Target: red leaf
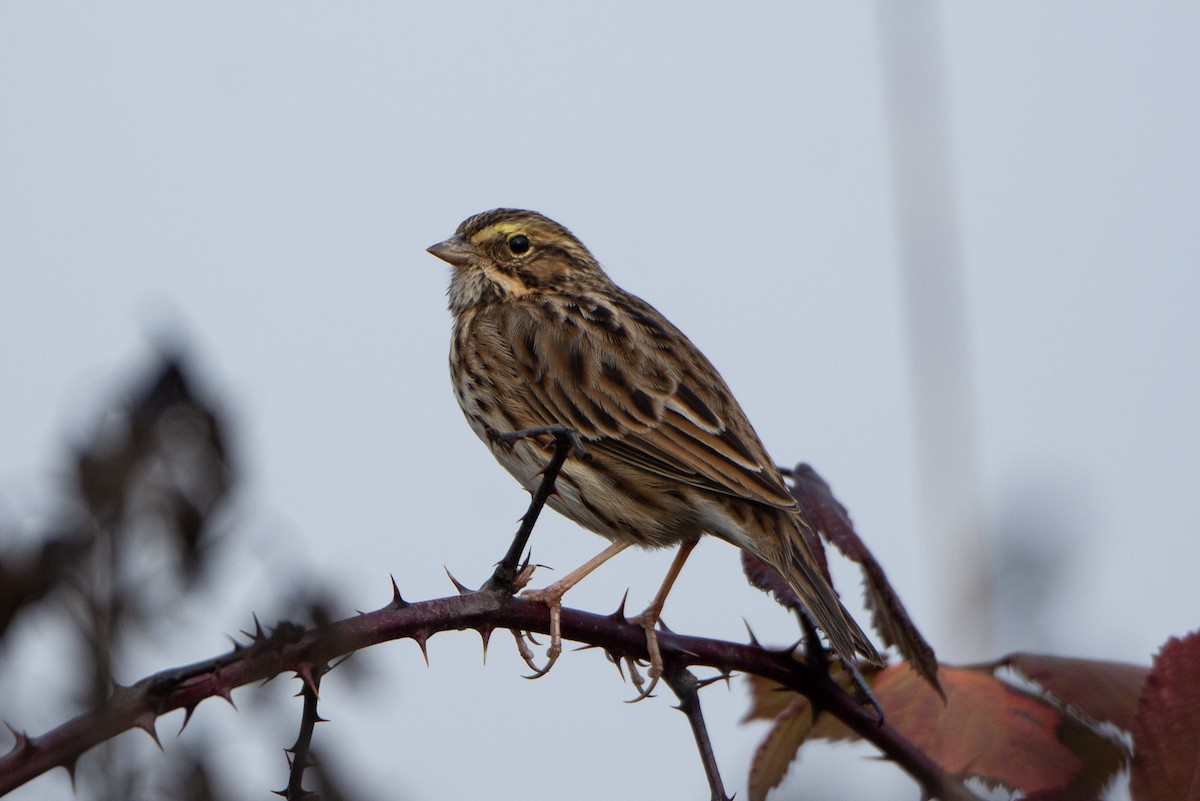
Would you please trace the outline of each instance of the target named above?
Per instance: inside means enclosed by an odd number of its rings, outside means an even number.
[[[742,551],[741,556],[743,570],[750,584],[772,596],[779,604],[792,611],[803,610],[803,604],[798,595],[781,575],[760,559],[747,551]],[[822,548],[818,561],[822,563],[825,557]],[[814,551],[815,556],[819,551]]]
[[[1153,668],[1143,688],[1133,726],[1134,754],[1131,771],[1131,794],[1138,801],[1200,801],[1200,632],[1193,632],[1182,639],[1170,638],[1155,659]]]
[[[1057,709],[982,672],[942,667],[937,675],[948,699],[944,702],[908,665],[899,665],[882,670],[872,688],[886,711],[887,721],[950,774],[970,775],[1026,792],[1067,786],[1081,771],[1084,763],[1056,736],[1063,717]]]
[[[1126,731],[1132,728],[1140,692],[1150,668],[1131,664],[1070,658],[1028,653],[1013,653],[996,664],[1010,667],[1039,685],[1060,701],[1073,707],[1093,720],[1110,723]]]
[[[1054,788],[1046,790],[1041,790],[1025,795],[1023,801],[1096,801],[1096,795],[1073,788]]]
[[[916,627],[880,565],[855,530],[846,509],[834,496],[830,486],[811,466],[801,463],[790,472],[791,490],[805,518],[844,555],[859,565],[863,573],[868,607],[873,613],[873,622],[886,644],[896,646],[903,657],[938,691],[938,666],[935,653]]]

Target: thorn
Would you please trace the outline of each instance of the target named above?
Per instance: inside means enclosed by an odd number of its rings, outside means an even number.
[[[429,668],[429,659],[426,644],[429,637],[429,633],[424,631],[420,631],[412,635],[412,638],[420,648],[426,664]]]
[[[730,677],[728,672],[723,672],[723,673],[701,680],[697,680],[695,687],[697,691],[718,682],[723,681],[729,686],[729,679]]]
[[[628,681],[626,677],[623,665],[623,660],[615,655],[613,652],[606,650],[606,654],[610,660],[614,663],[623,682],[627,682]]]
[[[444,566],[445,571],[460,595],[466,595],[471,593],[472,591],[464,585],[459,582],[450,572],[448,568]]]
[[[623,596],[617,609],[611,614],[608,617],[613,620],[620,622],[626,622],[625,609],[629,590],[627,588]]]
[[[621,667],[621,662],[623,658],[616,650],[606,646],[597,646],[602,649],[607,659],[616,665],[623,681],[625,678],[623,671]]]
[[[184,718],[177,734],[177,736],[181,734],[187,726],[191,719],[197,707],[197,703],[193,703],[184,707]]]
[[[802,637],[789,646],[782,650],[783,655],[789,656],[795,653],[805,642],[805,638]]]
[[[761,647],[761,646],[748,621],[743,617],[744,626],[745,624],[749,637],[749,645],[756,647]]]
[[[245,650],[245,646],[236,640],[233,636],[226,634],[225,636],[231,643],[233,648],[233,652],[236,653]]]
[[[663,631],[669,633],[674,633],[666,624],[662,617],[657,618],[657,626]]]
[[[236,710],[237,708],[232,698],[231,689],[230,687],[222,684],[215,687],[214,694],[224,699]]]
[[[134,726],[141,729],[147,733],[161,750],[164,749],[157,733],[155,724],[156,717],[151,711],[146,711],[140,715],[134,721]]]
[[[15,740],[13,747],[9,750],[9,756],[27,748],[33,749],[33,743],[26,733],[15,728],[5,720],[4,724],[12,734]]]
[[[389,574],[393,595],[391,605],[393,608],[400,609],[408,606],[408,602],[403,599],[393,575]]]
[[[74,755],[65,761],[58,764],[68,772],[72,788],[73,793],[77,790],[76,779],[76,772],[78,755]]]
[[[265,638],[265,634],[261,624],[257,617],[256,613],[252,613],[255,626],[255,631],[252,633],[245,630],[239,630],[240,633],[251,640],[252,642],[257,643]]]
[[[314,676],[312,663],[305,662],[300,664],[296,671],[296,678],[301,679],[306,689],[310,691],[314,697],[319,698],[318,684],[316,676]]]
[[[483,664],[486,665],[488,648],[490,638],[495,628],[493,624],[482,624],[477,630],[481,636],[483,657]]]

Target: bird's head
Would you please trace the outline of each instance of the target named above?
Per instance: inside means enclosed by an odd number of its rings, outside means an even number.
[[[506,301],[533,292],[558,292],[607,279],[596,260],[582,243],[565,227],[536,212],[512,209],[496,209],[472,216],[463,222],[452,237],[428,248],[428,252],[452,265],[454,269],[448,293],[451,311],[458,314],[471,307]]]

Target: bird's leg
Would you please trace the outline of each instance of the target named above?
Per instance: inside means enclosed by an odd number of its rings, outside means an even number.
[[[535,674],[529,678],[538,678],[547,673],[561,653],[561,597],[586,576],[630,545],[628,541],[615,541],[594,557],[556,582],[543,589],[526,591],[521,594],[522,598],[546,604],[550,612],[550,643],[546,654],[548,661],[544,667],[538,668],[526,654],[521,653]]]
[[[682,544],[676,554],[665,578],[651,604],[632,621],[639,623],[645,631],[647,648],[650,663],[647,672],[649,684],[643,688],[639,672],[630,665],[634,683],[638,690],[638,696],[630,702],[636,702],[649,697],[663,673],[663,662],[655,631],[666,599],[690,554],[699,540],[691,540]]]

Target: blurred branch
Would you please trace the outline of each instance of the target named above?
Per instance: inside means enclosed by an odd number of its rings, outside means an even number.
[[[290,801],[302,801],[313,796],[303,789],[303,781],[306,770],[313,764],[311,747],[313,731],[316,723],[323,722],[317,711],[319,682],[323,672],[310,670],[299,675],[304,684],[301,694],[304,699],[300,731],[295,744],[288,750],[289,764],[289,781],[285,790],[275,793]]]
[[[664,670],[663,678],[681,701],[677,708],[687,717],[693,733],[710,788],[712,801],[733,801],[725,792],[702,711],[699,698],[699,690],[712,680],[700,682],[689,670],[673,666]],[[727,679],[728,674],[718,676],[716,680]]]
[[[476,592],[410,604],[397,597],[383,609],[308,629],[285,621],[268,633],[258,628],[247,645],[237,645],[232,652],[210,660],[154,674],[128,687],[116,686],[105,703],[36,738],[17,732],[15,746],[0,759],[0,795],[57,766],[71,770],[81,753],[135,726],[154,736],[157,717],[181,708],[189,715],[203,699],[218,696],[229,699],[233,688],[267,680],[286,672],[308,677],[323,673],[336,658],[379,643],[410,637],[420,642],[435,633],[450,630],[506,628],[517,631],[549,632],[549,614],[544,604],[490,591]],[[801,693],[895,761],[920,784],[927,795],[942,798],[970,798],[955,780],[943,773],[928,757],[886,723],[880,723],[873,711],[862,707],[827,675],[794,658],[790,649],[779,650],[663,631],[657,638],[666,664],[673,670],[696,666],[755,674]],[[644,629],[617,616],[598,615],[571,609],[562,609],[562,636],[602,648],[615,658],[647,658]]]
[[[9,625],[24,607],[41,600],[61,583],[66,576],[89,555],[93,537],[83,532],[70,531],[49,536],[35,554],[21,554],[11,548],[0,554],[0,639],[6,633]]]

